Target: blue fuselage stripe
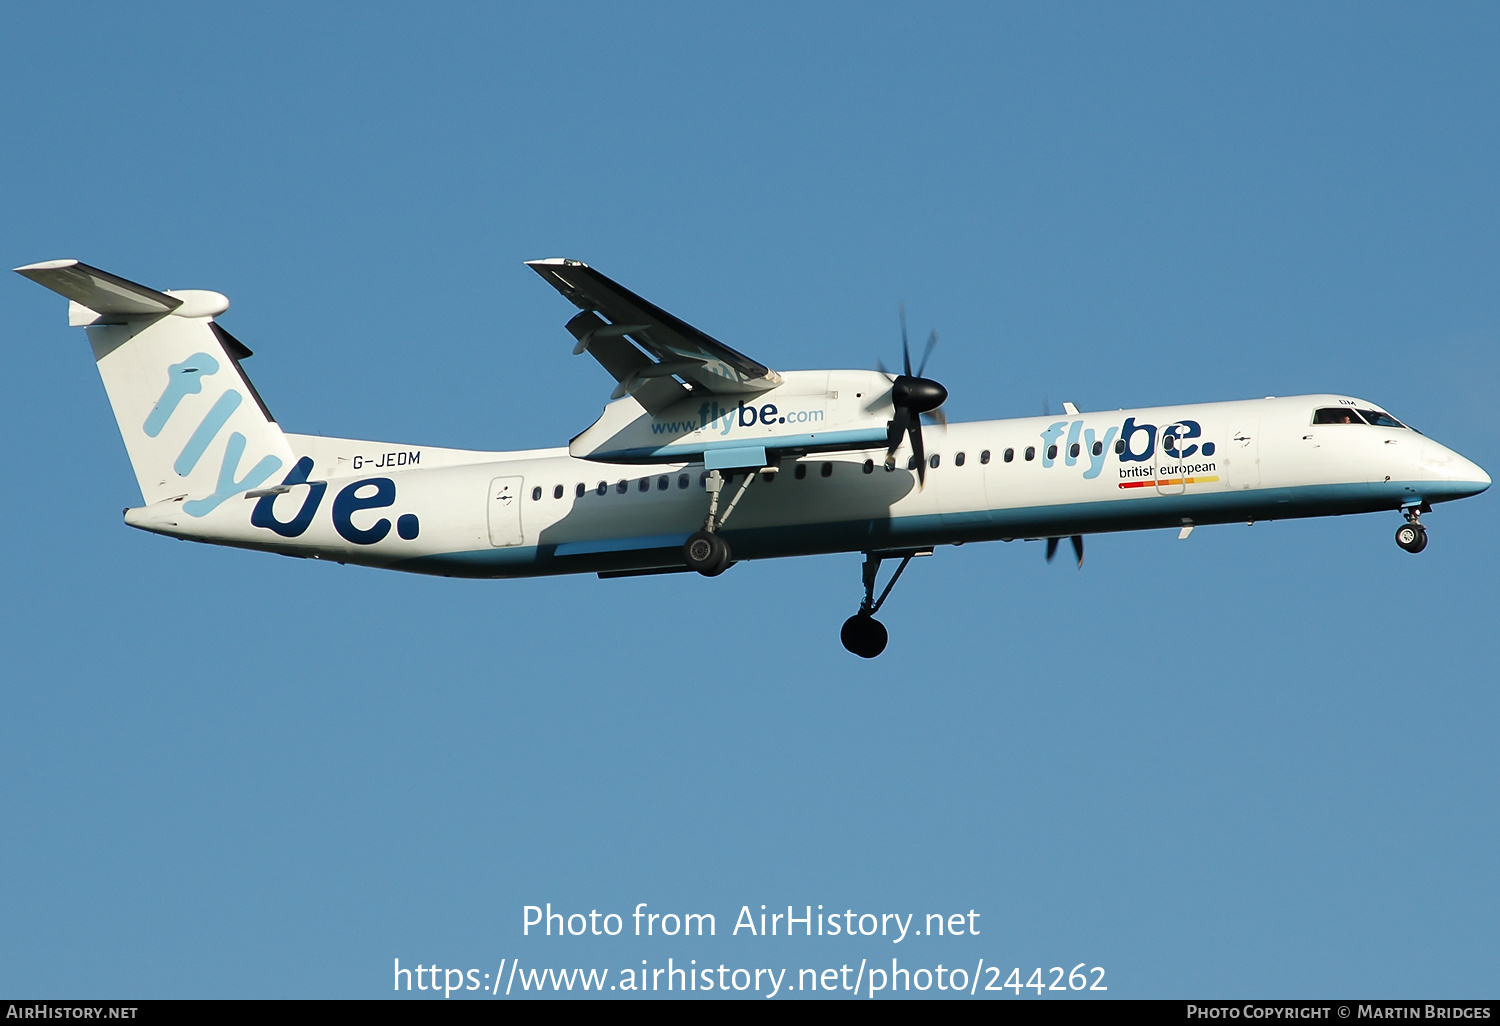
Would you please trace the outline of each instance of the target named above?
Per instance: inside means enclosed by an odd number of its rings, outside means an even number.
[[[1415,482],[1390,482],[1319,485],[1246,491],[1160,495],[1067,504],[737,529],[731,523],[723,532],[737,559],[758,559],[896,547],[917,547],[966,542],[1050,537],[1196,525],[1337,515],[1397,509],[1412,493]],[[680,564],[685,533],[550,543],[543,534],[542,544],[438,554],[398,563],[396,569],[450,576],[511,577],[662,567]],[[1461,497],[1473,491],[1455,487],[1451,496],[1441,484],[1421,481],[1420,488],[1429,502]]]

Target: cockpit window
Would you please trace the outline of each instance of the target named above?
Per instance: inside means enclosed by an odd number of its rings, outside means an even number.
[[[1344,407],[1318,409],[1314,415],[1312,423],[1316,425],[1337,424],[1359,424],[1364,423],[1353,409]]]
[[[1377,426],[1400,428],[1406,427],[1390,415],[1379,411],[1363,409],[1358,412],[1372,425]]]

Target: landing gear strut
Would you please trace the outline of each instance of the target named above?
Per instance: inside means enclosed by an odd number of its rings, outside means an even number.
[[[848,651],[863,658],[874,658],[883,652],[888,642],[888,632],[882,623],[874,618],[908,564],[916,555],[930,555],[932,549],[898,552],[868,553],[862,570],[864,590],[864,597],[857,613],[844,622],[841,631],[841,642]],[[873,596],[879,567],[883,560],[900,556],[900,565],[877,599]]]
[[[1414,554],[1423,551],[1427,544],[1427,534],[1420,522],[1421,507],[1411,506],[1402,509],[1406,522],[1395,532],[1395,540],[1399,547]]]
[[[708,471],[704,487],[710,493],[710,505],[703,529],[690,536],[683,547],[684,560],[688,567],[707,577],[714,577],[724,572],[732,563],[732,554],[729,544],[717,533],[727,520],[755,477],[755,472],[747,471],[743,481],[721,516],[718,512],[720,495],[724,484],[723,476],[718,470]]]

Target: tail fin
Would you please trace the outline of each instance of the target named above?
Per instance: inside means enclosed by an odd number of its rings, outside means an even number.
[[[159,292],[71,259],[21,266],[17,272],[70,299],[70,325],[86,327],[97,364],[146,504],[180,498],[188,516],[203,517],[233,495],[259,487],[293,459],[289,444],[239,365],[251,352],[212,320],[227,309],[230,301],[220,293],[197,290]]]

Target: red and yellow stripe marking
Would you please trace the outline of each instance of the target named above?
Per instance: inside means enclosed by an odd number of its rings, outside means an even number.
[[[1183,486],[1195,484],[1202,484],[1218,482],[1219,478],[1216,474],[1211,476],[1185,477],[1154,480],[1141,480],[1123,481],[1118,484],[1121,489],[1159,486]]]

